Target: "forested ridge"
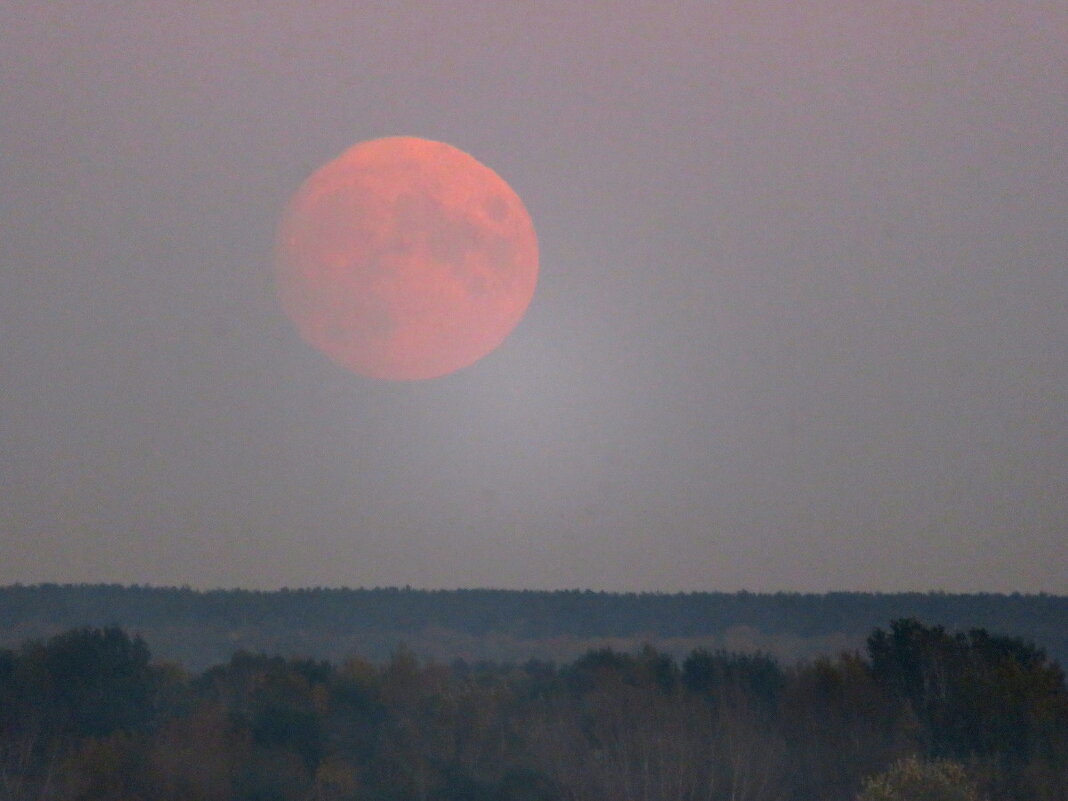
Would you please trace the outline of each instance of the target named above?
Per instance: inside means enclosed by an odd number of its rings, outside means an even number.
[[[770,653],[789,661],[863,647],[865,636],[888,620],[907,617],[938,621],[950,628],[1008,631],[1038,644],[1062,664],[1068,662],[1068,596],[914,593],[896,594],[854,593],[803,594],[797,593],[613,593],[588,591],[422,590],[403,588],[339,589],[320,588],[270,591],[224,590],[202,591],[141,586],[40,584],[0,587],[0,646],[16,646],[28,637],[42,638],[80,626],[121,626],[150,640],[157,655],[198,670],[224,660],[237,649],[336,660],[355,655],[381,661],[402,643],[418,654],[446,661],[456,658],[521,661],[533,656],[560,661],[572,659],[595,647],[631,648],[649,643],[680,658],[695,648]]]
[[[378,664],[355,656],[338,662],[237,652],[224,662],[199,672],[153,659],[146,641],[119,628],[78,628],[0,652],[0,797],[8,801],[574,801],[1062,801],[1068,797],[1068,689],[1060,666],[1027,640],[976,629],[957,631],[900,618],[869,633],[862,650],[787,665],[767,655],[695,650],[680,660],[649,646],[629,653],[599,648],[563,665],[536,660],[515,664],[425,661],[403,647]]]

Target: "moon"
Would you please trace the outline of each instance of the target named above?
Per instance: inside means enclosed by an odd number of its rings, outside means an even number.
[[[520,198],[498,174],[461,150],[445,143],[413,137],[389,137],[358,143],[313,173],[297,190],[282,215],[276,239],[276,283],[281,306],[302,338],[342,367],[374,379],[410,381],[439,377],[469,366],[497,348],[522,318],[533,296],[538,274],[538,245],[532,221]]]

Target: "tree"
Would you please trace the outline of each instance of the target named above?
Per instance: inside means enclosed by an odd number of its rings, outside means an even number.
[[[907,722],[912,718],[901,715],[898,704],[873,678],[866,662],[856,654],[842,654],[835,660],[817,659],[814,663],[799,665],[790,670],[788,686],[783,694],[782,714],[792,765],[790,775],[806,797],[825,799],[853,797],[864,776],[880,770],[897,758],[910,753]]]
[[[895,763],[884,772],[866,780],[857,801],[982,801],[978,791],[959,763],[943,760],[924,762],[912,756]]]
[[[132,732],[143,728],[151,718],[154,680],[150,664],[149,649],[140,637],[131,637],[119,628],[82,628],[58,635],[44,644],[30,643],[24,647],[18,668],[17,682],[21,688],[23,715],[42,716],[48,730],[54,733],[79,737],[104,737],[117,731]]]
[[[1064,745],[1068,729],[1068,697],[1063,670],[1038,647],[1017,638],[992,635],[981,629],[951,635],[940,626],[928,627],[913,619],[892,621],[890,633],[878,630],[867,640],[873,678],[916,717],[920,744],[924,757],[982,763],[988,776],[983,780],[997,795],[1021,799],[1042,797],[1066,789],[1064,777],[1051,785],[1051,777],[1068,775]]]

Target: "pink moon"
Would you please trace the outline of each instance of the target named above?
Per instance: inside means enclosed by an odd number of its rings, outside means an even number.
[[[292,197],[279,224],[276,245],[276,280],[281,306],[303,339],[342,367],[370,378],[411,381],[443,376],[469,366],[496,349],[521,320],[533,296],[538,276],[538,245],[532,221],[520,198],[500,176],[471,156],[447,144],[413,137],[390,137],[359,143],[313,173]]]

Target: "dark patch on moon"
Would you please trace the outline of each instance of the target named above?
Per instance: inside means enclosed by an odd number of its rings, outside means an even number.
[[[476,223],[459,217],[440,201],[428,196],[406,194],[400,196],[396,203],[393,249],[404,250],[412,249],[423,243],[433,258],[440,262],[456,265],[461,263],[466,255],[480,245],[483,233]]]

